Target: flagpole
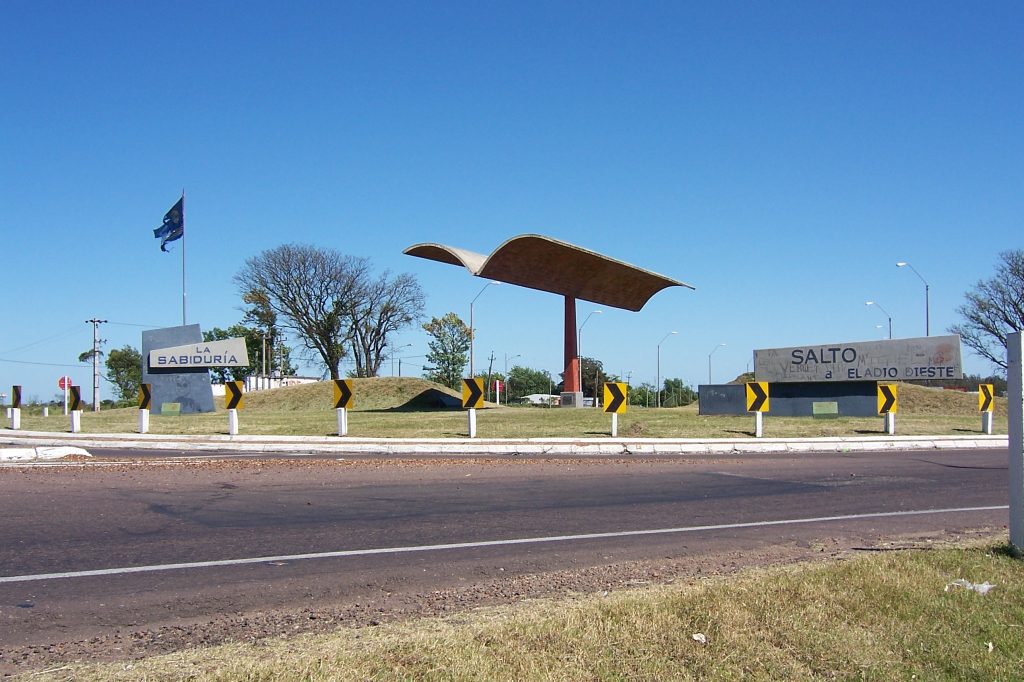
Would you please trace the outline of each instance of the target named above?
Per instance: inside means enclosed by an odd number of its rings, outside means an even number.
[[[181,218],[182,224],[182,242],[181,246],[182,264],[182,326],[186,326],[186,272],[185,249],[186,238],[184,226],[185,224],[185,191],[183,187],[182,196],[182,214]]]

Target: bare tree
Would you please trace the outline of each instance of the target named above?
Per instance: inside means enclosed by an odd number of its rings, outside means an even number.
[[[964,323],[951,326],[949,332],[960,335],[962,342],[978,354],[1005,370],[1007,365],[1006,358],[1007,334],[1024,329],[1024,250],[1009,250],[1001,253],[995,276],[987,280],[979,280],[970,292],[965,294],[966,302],[956,309],[964,319]]]
[[[346,347],[351,339],[350,308],[364,286],[370,268],[368,259],[344,255],[336,250],[298,244],[286,244],[266,251],[248,260],[234,278],[241,294],[251,300],[259,300],[285,320],[284,327],[293,331],[307,348],[317,353],[328,370],[332,379],[338,379],[340,363],[347,353]]]
[[[421,317],[424,306],[424,294],[416,279],[412,275],[402,274],[392,279],[387,271],[378,278],[362,287],[349,312],[351,318],[352,346],[356,367],[356,377],[376,377],[384,359],[390,335],[414,322]]]
[[[340,362],[351,352],[355,362],[355,375],[362,377],[377,376],[392,335],[421,317],[425,296],[413,275],[403,274],[393,278],[388,271],[374,279],[368,259],[344,255],[335,250],[305,245],[287,244],[268,250],[248,260],[234,278],[245,303],[249,304],[246,315],[265,327],[272,334],[277,325],[294,332],[296,337],[319,356],[334,380],[340,378]]]

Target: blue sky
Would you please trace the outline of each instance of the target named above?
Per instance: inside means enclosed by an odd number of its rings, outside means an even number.
[[[61,3],[13,0],[0,9],[6,31],[0,46],[0,258],[6,283],[0,336],[0,386],[23,384],[26,397],[50,398],[62,372],[88,387],[91,370],[75,361],[92,343],[91,317],[111,320],[101,328],[107,349],[139,344],[142,328],[181,323],[180,252],[161,253],[151,231],[185,188],[189,323],[225,327],[241,319],[240,300],[231,279],[246,258],[285,242],[309,243],[371,258],[377,269],[416,274],[427,293],[427,317],[454,311],[463,316],[484,282],[457,268],[401,255],[413,242],[436,241],[485,253],[522,232],[550,235],[695,285],[697,290],[666,289],[638,313],[606,309],[583,329],[582,351],[635,382],[654,381],[661,338],[661,375],[704,384],[712,349],[714,382],[729,380],[749,366],[752,349],[882,338],[887,316],[863,302],[876,299],[892,316],[895,337],[924,336],[924,285],[896,261],[907,260],[930,282],[932,334],[953,325],[965,290],[992,272],[1000,251],[1022,247],[1024,121],[1024,6],[1018,3],[871,2],[575,3]],[[538,292],[503,285],[484,292],[476,306],[478,368],[488,358],[558,372],[562,361],[561,299]],[[416,327],[395,338],[406,367],[423,363],[427,337]],[[965,350],[965,370],[988,373],[989,366]],[[579,321],[600,306],[579,302]]]

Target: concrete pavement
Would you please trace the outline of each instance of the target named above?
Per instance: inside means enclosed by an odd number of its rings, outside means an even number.
[[[323,454],[469,456],[544,456],[548,455],[607,456],[768,453],[927,450],[1008,447],[1008,436],[967,435],[963,436],[846,436],[842,437],[693,439],[610,437],[590,438],[529,438],[525,439],[449,438],[422,439],[341,437],[335,436],[165,435],[131,433],[121,434],[97,434],[14,431],[9,429],[0,432],[0,461],[4,461],[4,452],[35,450],[41,456],[55,448],[108,448],[150,450],[184,450],[200,452],[229,451],[239,453]]]

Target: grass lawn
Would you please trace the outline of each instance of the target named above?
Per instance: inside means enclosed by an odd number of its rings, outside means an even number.
[[[349,414],[349,437],[459,438],[467,436],[467,420],[464,410],[437,408],[437,394],[451,391],[417,378],[355,379],[355,405]],[[337,434],[337,419],[331,403],[332,385],[328,382],[246,394],[246,405],[239,413],[240,435],[300,435],[327,436]],[[598,409],[566,409],[518,406],[478,409],[478,436],[483,438],[610,437],[611,417]],[[896,417],[897,435],[979,435],[981,422],[975,395],[909,385],[900,385],[900,410]],[[678,408],[649,408],[632,406],[619,417],[618,433],[620,437],[683,438],[738,438],[754,436],[754,416],[700,416],[696,404]],[[767,414],[764,423],[764,437],[793,437],[885,435],[882,417],[825,419],[777,417]],[[219,412],[171,417],[151,415],[150,432],[156,434],[227,434],[228,426],[222,400],[217,401]],[[82,413],[83,433],[129,433],[137,431],[137,411],[134,407]],[[22,411],[23,430],[63,432],[70,430],[69,418],[56,411],[45,419],[38,409]],[[1006,400],[997,400],[995,433],[1006,434]]]
[[[680,584],[482,609],[442,619],[431,619],[249,643],[195,649],[136,662],[66,667],[31,679],[120,680],[395,680],[692,680],[705,679],[806,680],[858,679],[877,680],[1015,680],[1024,678],[1024,565],[999,544],[961,549],[908,550],[857,557],[851,560],[784,568],[750,570],[738,575],[691,580]],[[960,578],[976,583],[991,582],[997,586],[985,595],[949,584]]]

